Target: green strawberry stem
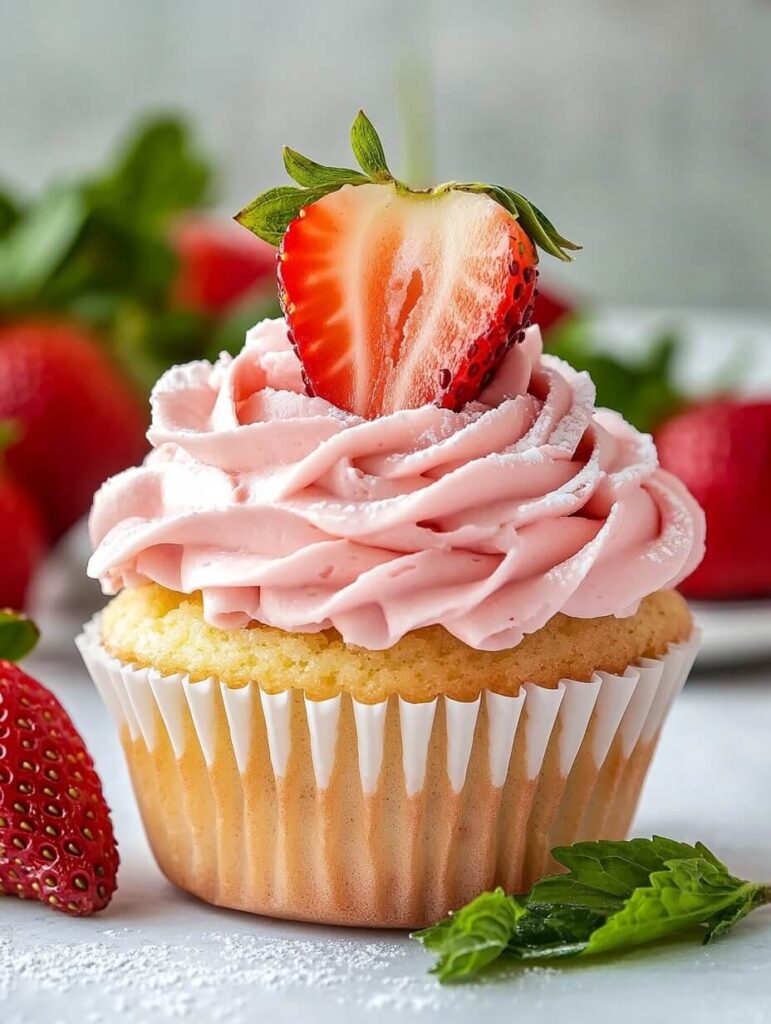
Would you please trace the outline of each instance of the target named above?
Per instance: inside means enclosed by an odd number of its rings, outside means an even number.
[[[434,197],[454,190],[486,195],[504,208],[522,227],[536,245],[556,258],[565,261],[573,259],[569,252],[582,248],[560,234],[546,215],[519,193],[502,186],[476,182],[463,183],[451,181],[432,188],[414,189],[394,177],[390,171],[379,135],[365,113],[359,110],[351,129],[351,148],[362,171],[322,165],[287,147],[283,151],[285,168],[298,186],[281,186],[269,189],[258,196],[235,216],[236,221],[269,243],[278,246],[289,225],[299,214],[302,209],[346,185],[379,184],[393,186],[399,195]]]
[[[38,642],[40,635],[39,630],[35,623],[22,613],[9,609],[0,610],[0,660],[11,662],[18,662],[32,651]]]

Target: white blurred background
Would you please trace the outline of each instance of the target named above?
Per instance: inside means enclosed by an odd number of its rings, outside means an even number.
[[[284,181],[279,148],[285,141],[323,161],[347,160],[347,128],[357,107],[363,106],[378,125],[397,166],[401,129],[398,94],[412,78],[411,108],[427,96],[413,81],[428,81],[439,177],[501,181],[529,195],[550,214],[564,233],[583,242],[586,250],[572,268],[548,266],[549,277],[613,304],[768,310],[771,267],[771,4],[768,0],[543,0],[527,3],[516,0],[400,0],[396,2],[204,0],[31,0],[0,0],[0,179],[31,190],[63,171],[93,166],[141,111],[162,108],[186,112],[226,168],[220,193],[223,208],[233,210],[268,184]]]

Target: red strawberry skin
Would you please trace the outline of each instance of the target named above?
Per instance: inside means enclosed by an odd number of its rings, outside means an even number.
[[[108,808],[93,763],[78,732],[61,704],[46,688],[9,662],[0,661],[0,891],[28,899],[36,899],[72,916],[86,916],[107,906],[115,890],[119,859]]]
[[[27,590],[34,571],[45,550],[46,544],[46,532],[42,518],[35,504],[20,486],[6,474],[0,472],[0,607],[24,608]]]
[[[284,234],[279,257],[280,296],[293,342],[303,365],[307,391],[349,411],[370,418],[431,403],[458,410],[484,390],[509,347],[520,339],[532,316],[538,259],[535,246],[518,221],[489,197],[454,191],[432,196],[400,195],[391,185],[346,186],[302,209]]]
[[[771,408],[771,402],[719,399],[696,406],[666,422],[657,432],[656,439],[661,465],[681,478],[705,510],[707,523],[707,551],[702,563],[680,588],[687,596],[698,599],[759,598],[771,595]]]
[[[111,363],[96,339],[76,327],[36,321],[0,325],[0,419],[16,420],[20,439],[5,452],[7,468],[34,498],[45,517],[52,540],[57,538],[88,510],[94,492],[107,477],[139,460],[145,451],[146,414],[138,398]]]
[[[211,218],[191,218],[178,226],[174,234],[173,243],[179,263],[176,279],[173,288],[173,299],[180,307],[198,312],[216,315],[226,311],[262,282],[272,282],[276,263],[275,250],[264,241],[242,231],[230,221],[221,222]]]

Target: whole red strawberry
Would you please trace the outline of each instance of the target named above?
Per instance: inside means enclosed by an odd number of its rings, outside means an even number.
[[[222,222],[209,218],[198,217],[189,219],[178,226],[172,240],[179,262],[173,293],[174,301],[184,308],[199,312],[216,314],[225,311],[247,295],[261,282],[273,281],[275,270],[275,254],[272,248],[262,241],[239,230],[229,221]]]
[[[137,461],[145,451],[145,411],[129,386],[125,383],[93,336],[75,327],[36,321],[0,325],[0,418],[15,421],[19,440],[6,451],[6,463],[12,474],[37,501],[54,540],[88,510],[94,491],[107,477]]]
[[[35,568],[43,555],[46,544],[45,527],[36,505],[20,486],[6,473],[0,471],[0,606],[24,607],[27,590]]]
[[[114,892],[119,860],[110,816],[93,763],[69,716],[54,695],[9,660],[0,661],[0,892],[40,901],[75,917],[89,914],[107,907]],[[28,621],[0,612],[0,650],[15,658],[27,653],[37,634]]]
[[[655,433],[661,465],[681,478],[705,510],[707,523],[707,550],[703,562],[679,588],[689,597],[705,599],[751,598],[771,595],[771,402],[718,399],[696,406],[670,419]]]
[[[532,318],[538,259],[536,244],[561,259],[570,259],[565,250],[579,247],[560,236],[549,220],[522,196],[501,186],[453,182],[417,192],[394,178],[387,166],[380,139],[362,111],[352,125],[351,144],[362,171],[322,166],[290,149],[283,151],[287,171],[301,186],[269,189],[240,213],[236,219],[265,240],[279,246],[279,293],[292,341],[302,363],[307,391],[368,419],[433,402],[458,411],[486,387],[509,348],[521,339]]]

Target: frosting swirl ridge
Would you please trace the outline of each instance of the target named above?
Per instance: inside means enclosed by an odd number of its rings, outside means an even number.
[[[559,612],[578,617],[633,614],[644,595],[675,585],[697,566],[704,547],[704,516],[679,480],[659,468],[653,442],[611,411],[594,409],[595,390],[589,376],[544,353],[537,326],[510,351],[488,390],[459,413],[429,405],[368,421],[304,394],[299,364],[280,319],[253,327],[239,356],[171,368],[158,382],[152,396],[151,452],[143,464],[109,480],[96,495],[89,526],[95,550],[88,567],[109,594],[150,580],[180,592],[202,591],[205,619],[217,627],[238,628],[254,620],[292,632],[336,628],[346,642],[372,649],[389,648],[410,630],[438,623],[468,645],[486,651],[512,647]]]

